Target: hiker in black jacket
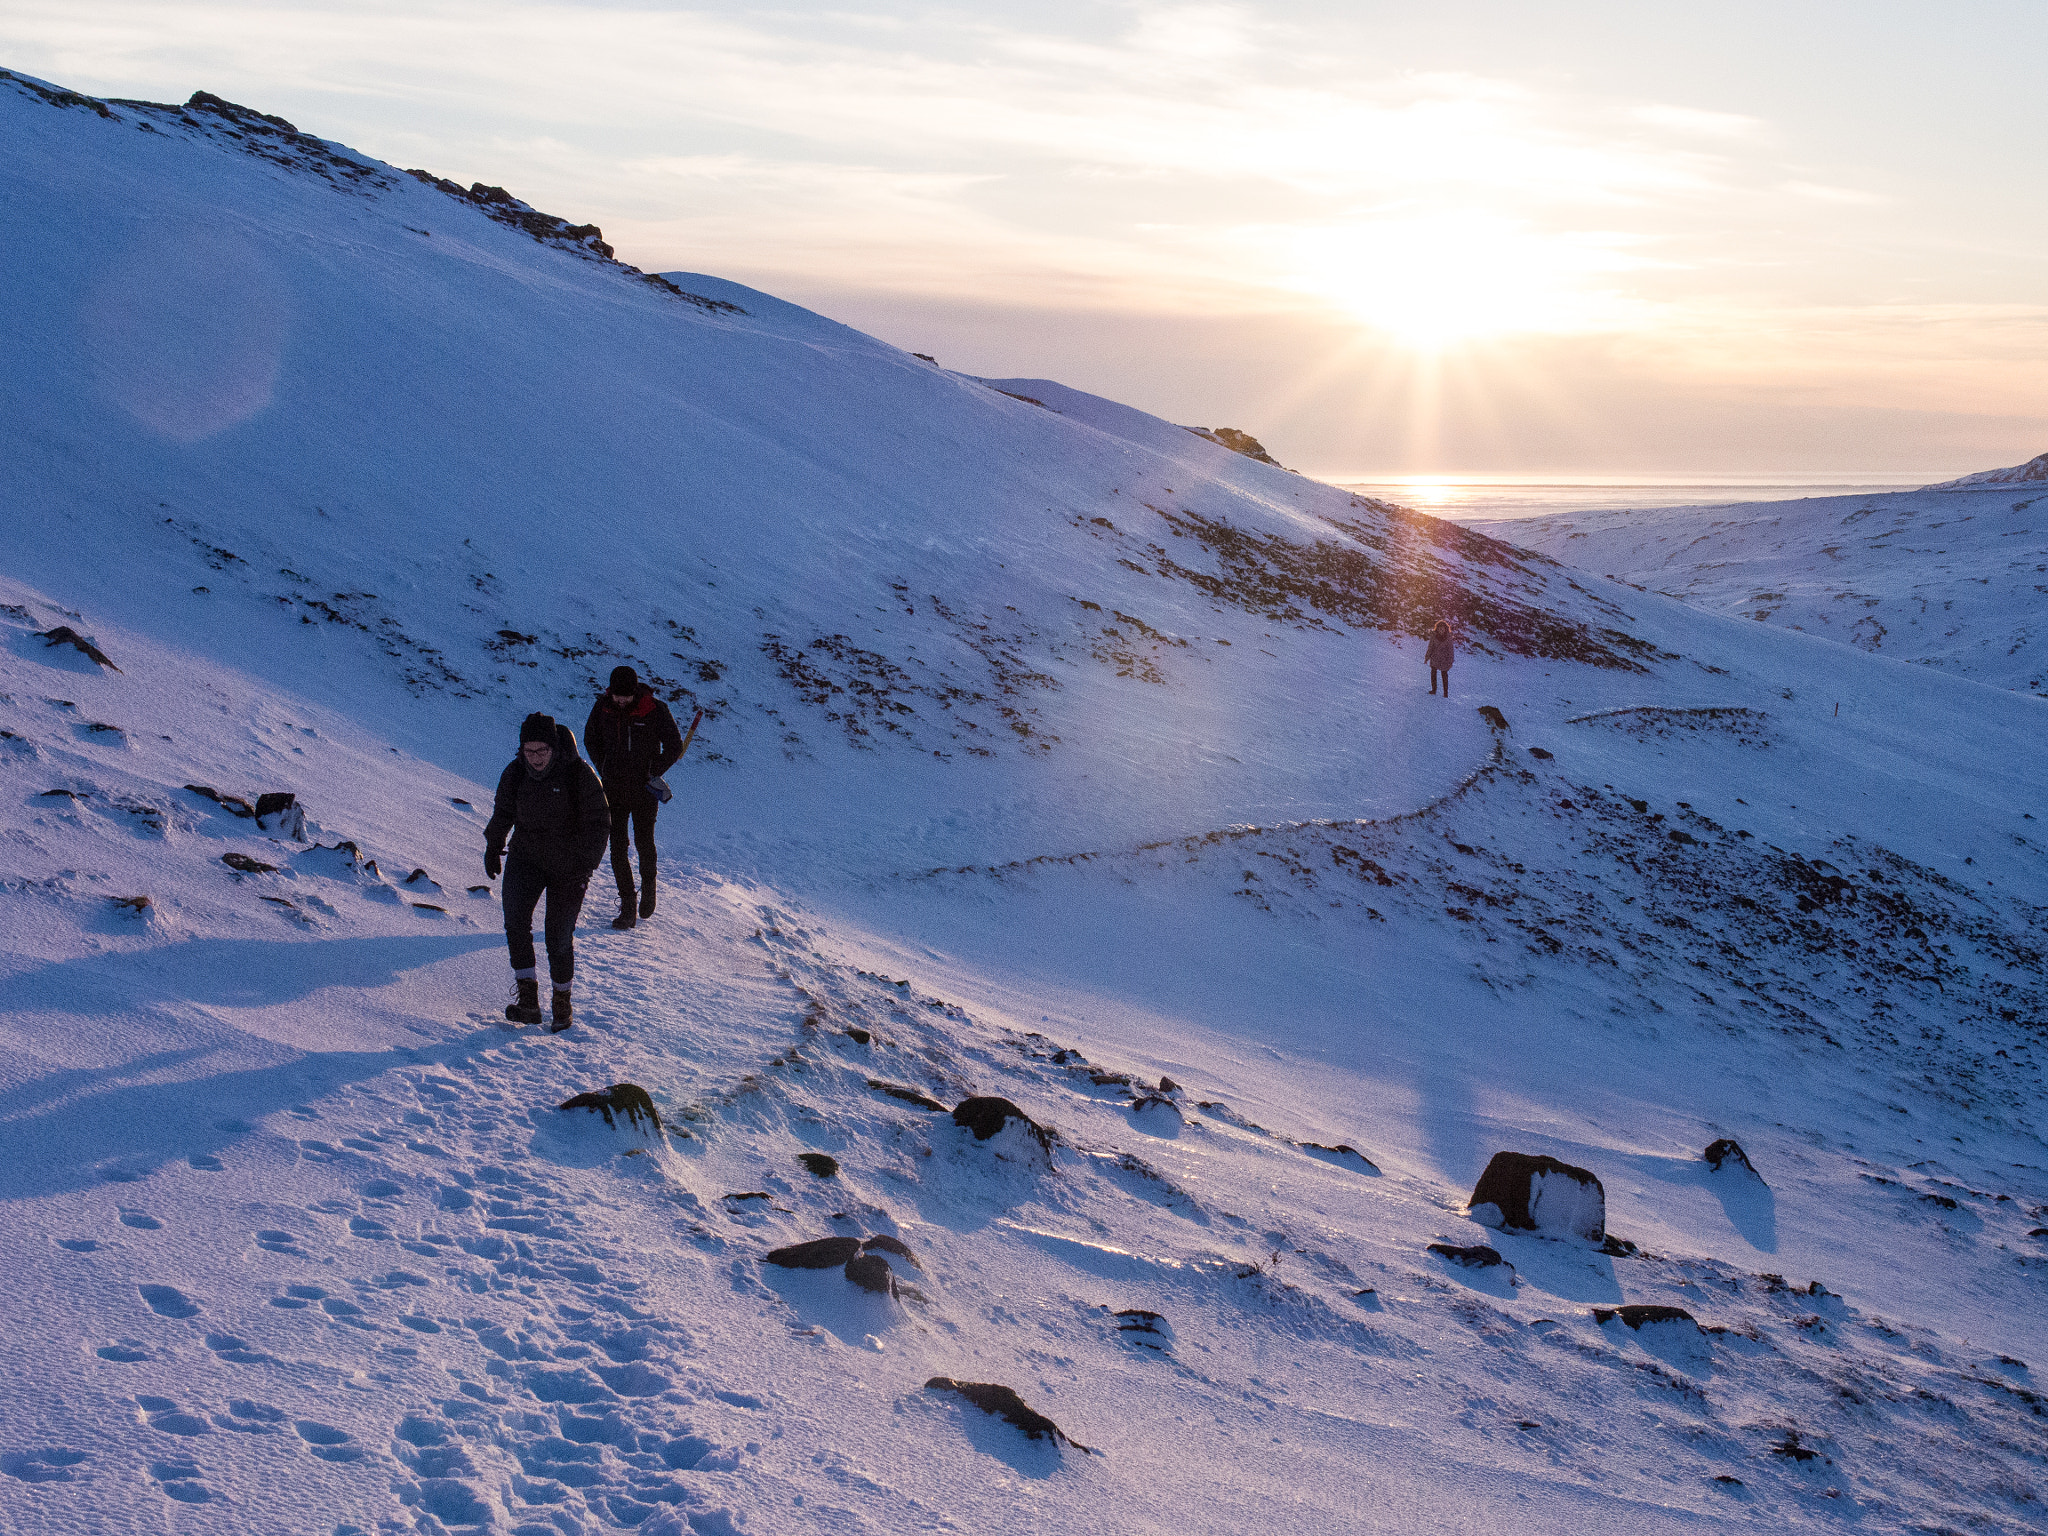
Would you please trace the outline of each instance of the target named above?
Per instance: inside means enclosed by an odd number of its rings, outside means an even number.
[[[602,860],[610,815],[603,787],[589,765],[579,756],[573,731],[537,711],[521,723],[519,755],[505,768],[497,787],[492,818],[486,828],[485,869],[494,880],[503,872],[502,895],[507,938],[518,996],[506,1010],[507,1019],[532,1025],[541,1022],[536,961],[531,924],[536,907],[546,895],[545,942],[553,986],[552,1031],[563,1031],[572,1024],[573,934],[589,878]]]
[[[684,744],[671,711],[638,678],[633,668],[622,664],[613,670],[606,693],[599,695],[587,720],[584,740],[592,762],[601,775],[610,807],[610,845],[612,866],[622,908],[612,927],[624,930],[636,926],[635,886],[627,839],[629,819],[641,870],[636,917],[647,918],[656,910],[656,850],[653,831],[661,800],[668,796],[660,777],[680,758]]]
[[[1424,657],[1431,671],[1430,690],[1432,695],[1437,694],[1440,678],[1443,698],[1448,698],[1450,674],[1454,659],[1454,645],[1449,622],[1440,620],[1430,634]]]

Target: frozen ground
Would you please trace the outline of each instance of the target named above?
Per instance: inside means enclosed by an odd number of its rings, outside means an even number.
[[[10,1252],[0,1528],[29,1532],[1176,1531],[2035,1530],[2043,1524],[2048,1193],[2041,1125],[2043,775],[2035,700],[1776,628],[1712,616],[1234,456],[1170,425],[1043,381],[961,379],[751,290],[673,273],[688,300],[603,260],[588,234],[538,238],[439,188],[223,110],[103,107],[0,80],[7,195],[48,237],[9,246],[7,565],[0,578],[1,1191]],[[585,919],[577,1029],[557,1039],[505,1027],[503,943],[480,864],[481,806],[528,707],[580,721],[595,680],[625,658],[708,715],[665,820],[661,912],[630,935]],[[1601,1176],[1613,1252],[1477,1226],[1464,1201],[1497,1150],[1550,1154]],[[897,1239],[897,1295],[762,1262],[772,1248],[837,1234]],[[1048,1129],[980,1139],[888,1086],[944,1104],[999,1093]],[[1415,625],[1442,610],[1461,620],[1456,700],[1421,693]],[[927,1380],[1004,1383],[1070,1437],[1035,1440]],[[622,1080],[650,1090],[663,1132],[555,1105]],[[299,797],[303,841],[189,788]],[[270,292],[274,327],[206,282],[228,263]],[[1720,1137],[1739,1139],[1762,1179],[1701,1157]],[[1468,1269],[1431,1246],[1492,1245],[1508,1263]],[[1609,1316],[1622,1305],[1682,1306],[1691,1322]],[[63,624],[112,664],[41,637]]]

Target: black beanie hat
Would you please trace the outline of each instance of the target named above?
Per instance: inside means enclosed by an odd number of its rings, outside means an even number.
[[[612,693],[623,694],[637,693],[640,683],[635,670],[630,666],[621,664],[613,669],[607,691]]]
[[[553,748],[557,743],[558,730],[556,721],[549,715],[538,711],[528,715],[521,724],[520,741],[522,747],[529,742],[542,742]]]

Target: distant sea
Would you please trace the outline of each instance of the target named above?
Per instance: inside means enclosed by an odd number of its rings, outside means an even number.
[[[1345,489],[1396,502],[1451,520],[1530,518],[1572,512],[1764,501],[1910,490],[1955,477],[1958,472],[1934,472],[1916,478],[1847,474],[1825,478],[1653,475],[1636,481],[1583,477],[1577,479],[1412,477],[1380,481],[1332,481]]]

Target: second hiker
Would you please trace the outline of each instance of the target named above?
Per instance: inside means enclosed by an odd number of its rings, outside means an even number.
[[[613,670],[607,689],[594,703],[584,731],[584,745],[604,784],[611,815],[610,850],[622,908],[612,927],[627,930],[656,910],[656,852],[654,828],[659,805],[668,795],[660,777],[682,756],[682,739],[671,711],[638,678],[633,668],[622,664]],[[640,865],[636,918],[636,887],[628,851],[628,822]]]

